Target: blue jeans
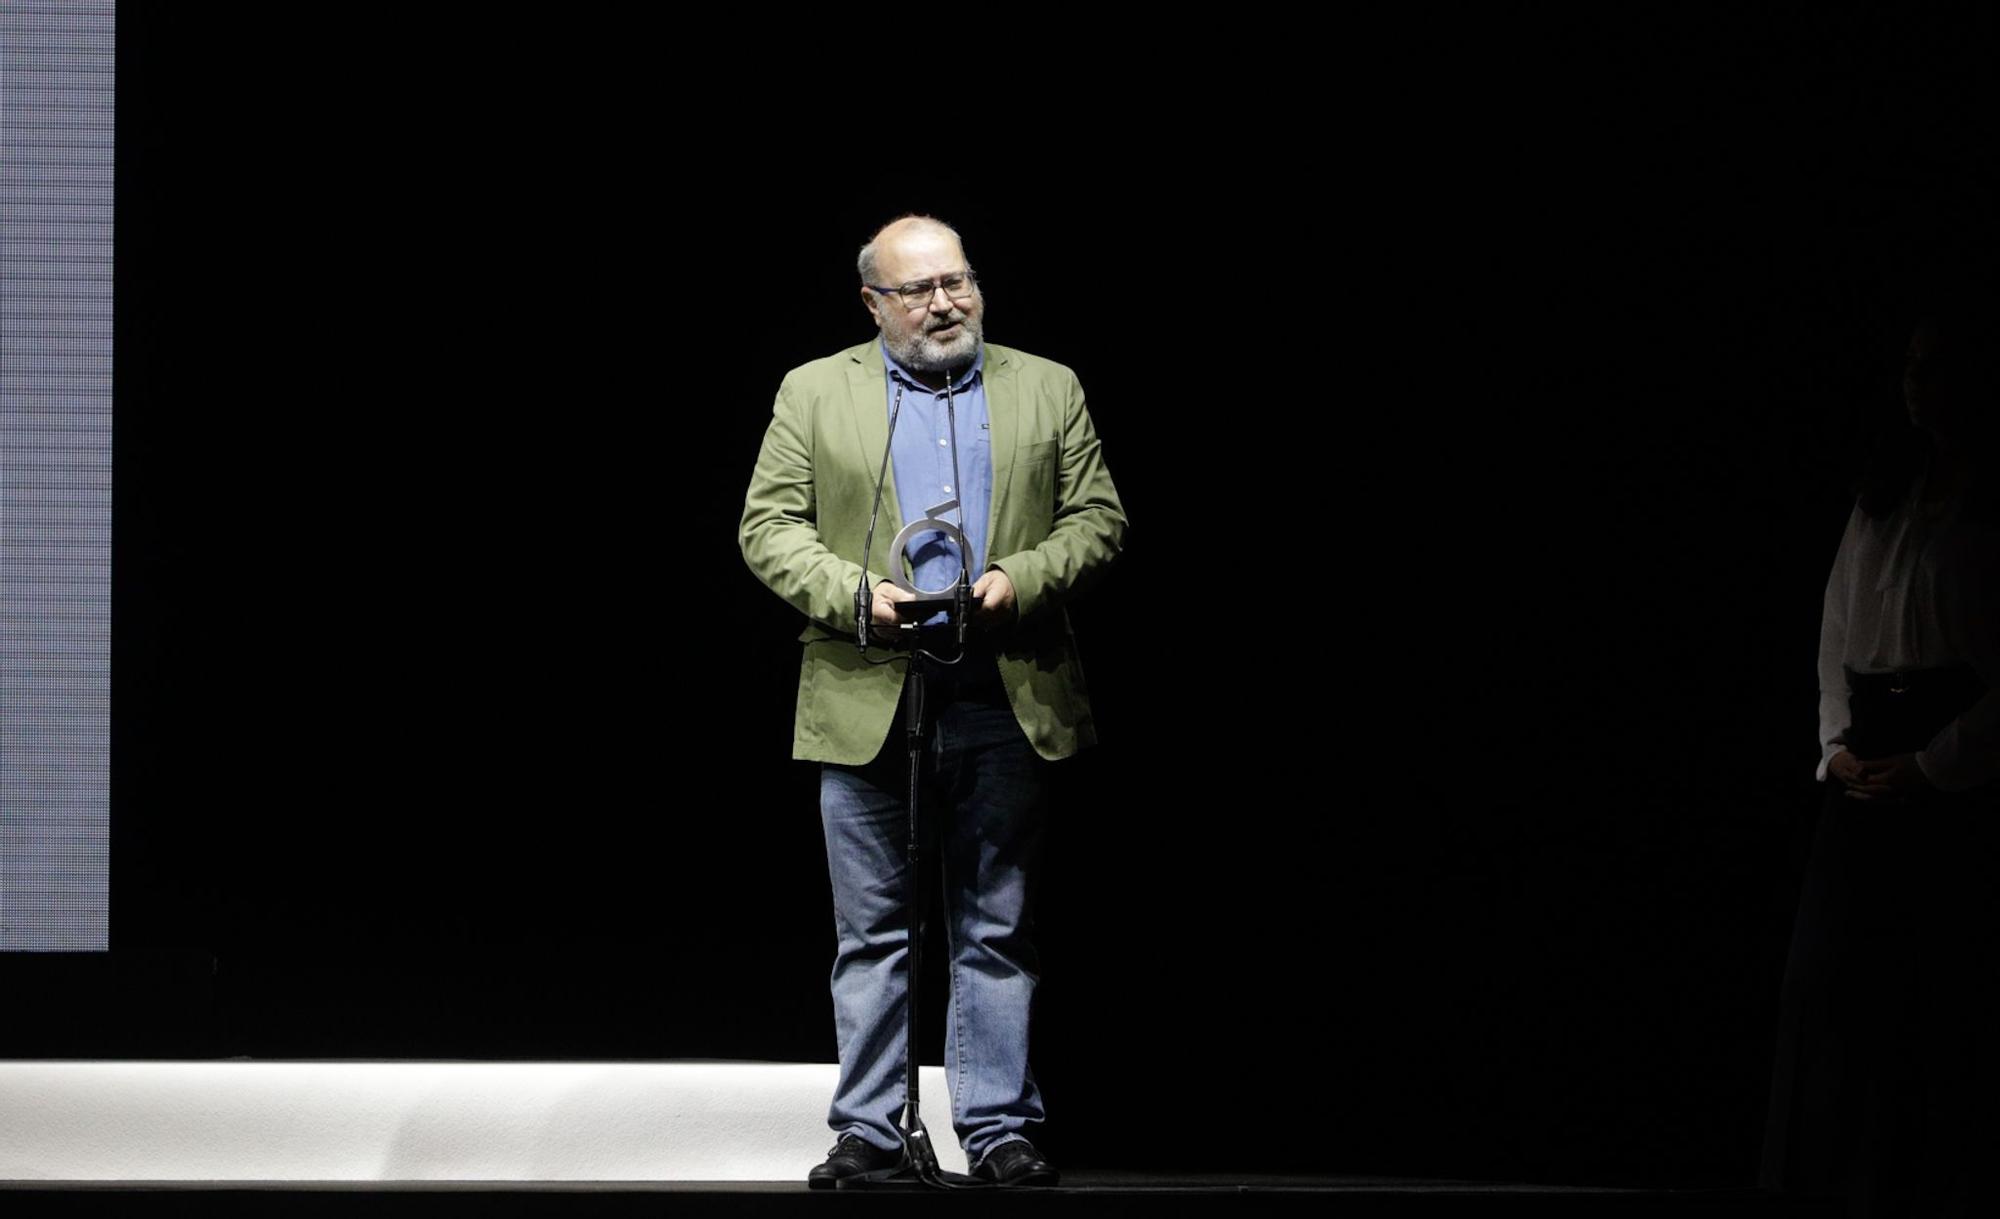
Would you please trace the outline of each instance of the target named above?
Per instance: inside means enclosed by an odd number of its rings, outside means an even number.
[[[1029,1013],[1039,967],[1031,941],[1032,882],[1046,819],[1046,761],[1034,753],[998,686],[976,679],[965,689],[938,688],[930,697],[923,810],[926,859],[942,871],[943,910],[935,895],[927,902],[929,922],[942,918],[947,937],[950,989],[944,1058],[955,1130],[971,1164],[1045,1115],[1028,1060]],[[839,938],[831,982],[841,1070],[828,1124],[888,1150],[902,1145],[896,1126],[904,1094],[908,944],[908,751],[901,711],[880,754],[866,766],[823,765],[820,802]]]

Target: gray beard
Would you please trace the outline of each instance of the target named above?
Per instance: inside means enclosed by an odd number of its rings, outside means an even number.
[[[981,319],[963,317],[958,320],[962,331],[954,339],[940,342],[923,333],[912,334],[899,341],[889,342],[890,353],[902,366],[913,372],[953,375],[970,366],[976,359],[983,334]]]

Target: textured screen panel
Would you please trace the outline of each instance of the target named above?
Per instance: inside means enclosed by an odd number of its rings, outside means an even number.
[[[114,4],[69,0],[0,5],[0,950],[100,950],[107,947],[112,438]]]

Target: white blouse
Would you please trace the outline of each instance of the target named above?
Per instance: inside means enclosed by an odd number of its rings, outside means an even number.
[[[1851,724],[1844,667],[1859,673],[1882,673],[1970,664],[1988,687],[1982,699],[1938,732],[1916,758],[1919,768],[1942,791],[1964,791],[2000,776],[2000,534],[1993,523],[1967,519],[1955,511],[1937,520],[1927,520],[1919,505],[1925,479],[1918,477],[1903,504],[1881,521],[1869,516],[1857,504],[1851,514],[1825,590],[1819,657],[1821,759],[1817,776],[1824,780],[1831,757],[1844,746],[1844,735]]]

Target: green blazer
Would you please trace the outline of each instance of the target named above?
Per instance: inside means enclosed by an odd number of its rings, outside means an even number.
[[[887,386],[878,338],[792,370],[781,383],[746,498],[738,542],[755,575],[811,621],[804,632],[793,750],[794,758],[857,765],[875,758],[891,728],[908,664],[904,654],[872,645],[865,660],[856,648],[854,598],[875,483],[887,439]],[[1118,555],[1127,522],[1076,379],[1068,367],[1016,350],[987,343],[983,368],[993,470],[987,566],[1003,569],[1017,592],[1017,619],[992,637],[1001,679],[1024,733],[1043,757],[1062,758],[1095,741],[1084,677],[1064,604]],[[893,563],[886,551],[902,523],[891,466],[868,581],[871,589]]]

